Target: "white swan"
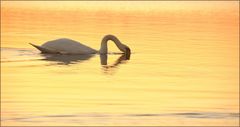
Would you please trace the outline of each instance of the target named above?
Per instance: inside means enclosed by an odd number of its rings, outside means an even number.
[[[64,38],[50,41],[46,42],[40,46],[34,45],[36,44],[28,43],[30,44],[39,50],[43,53],[50,53],[67,54],[96,54],[94,53],[106,54],[108,53],[108,49],[107,44],[108,40],[112,40],[121,51],[127,54],[130,54],[131,52],[129,47],[121,43],[118,38],[113,35],[106,35],[102,40],[100,50],[98,51],[85,45],[73,40]]]

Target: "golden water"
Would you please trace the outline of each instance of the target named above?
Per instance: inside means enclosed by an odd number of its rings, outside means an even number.
[[[1,11],[1,125],[8,125],[239,125],[239,118],[239,16],[238,12],[239,8],[238,1],[226,2],[222,1],[214,2],[205,1],[173,2],[169,1],[161,2],[132,1],[124,2],[118,1],[106,2],[102,1],[96,2],[65,2],[50,2],[27,2],[1,1],[2,6]],[[78,55],[72,56],[50,55],[42,55],[27,43],[31,42],[39,45],[46,41],[61,38],[71,38],[99,50],[101,38],[107,34],[116,35],[123,43],[128,45],[132,51],[130,60],[122,59],[121,54],[109,54],[106,59],[101,59],[101,55]],[[109,42],[109,48],[111,52],[119,52],[113,43]],[[107,61],[107,65],[101,65]]]

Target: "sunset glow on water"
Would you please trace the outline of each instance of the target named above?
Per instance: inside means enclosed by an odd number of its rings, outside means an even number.
[[[162,126],[167,125],[175,126],[180,125],[190,126],[195,125],[201,126],[222,125],[239,126],[239,5],[238,1],[186,1],[182,2],[170,1],[112,1],[108,2],[104,1],[24,1],[1,1],[1,124],[5,126],[16,125],[26,126],[67,125],[156,125]],[[95,49],[99,50],[101,40],[105,34],[112,34],[118,37],[122,42],[130,47],[132,52],[129,60],[123,59],[117,47],[109,40],[108,47],[111,53],[104,59],[99,54],[87,55],[44,55],[27,43],[40,45],[47,41],[59,38],[71,38]]]

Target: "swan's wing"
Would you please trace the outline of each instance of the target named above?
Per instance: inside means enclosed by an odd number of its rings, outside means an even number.
[[[47,49],[40,46],[34,45],[36,44],[28,43],[39,50],[43,53],[58,53]]]
[[[52,51],[54,51],[61,54],[90,54],[98,52],[96,50],[89,47],[81,43],[70,39],[65,38],[62,38],[58,39],[46,42],[40,46],[43,48],[48,49]]]

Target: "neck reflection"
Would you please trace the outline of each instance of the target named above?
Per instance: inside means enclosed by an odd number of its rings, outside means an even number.
[[[107,74],[113,74],[116,68],[121,64],[126,63],[127,60],[130,60],[130,54],[123,54],[112,64],[108,64],[108,54],[101,54],[100,57],[102,68],[104,73]]]

